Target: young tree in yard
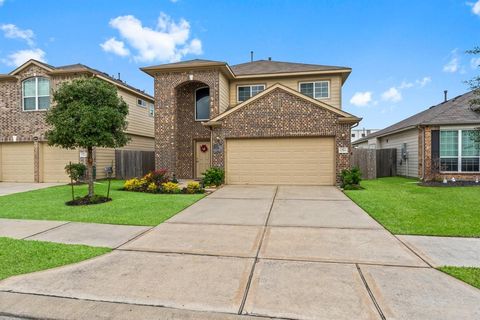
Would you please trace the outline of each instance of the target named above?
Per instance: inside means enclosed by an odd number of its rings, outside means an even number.
[[[122,147],[128,142],[128,138],[124,132],[127,126],[126,117],[128,113],[128,106],[117,94],[117,90],[115,86],[96,78],[81,78],[62,84],[58,90],[53,94],[54,106],[47,112],[47,123],[53,128],[46,133],[49,145],[71,149],[76,148],[87,149],[87,166],[88,198],[92,198],[94,194],[93,173],[93,147],[113,148]]]

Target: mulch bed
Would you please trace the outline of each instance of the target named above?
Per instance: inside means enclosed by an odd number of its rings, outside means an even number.
[[[66,205],[71,206],[91,205],[105,203],[113,200],[111,199],[113,198],[109,198],[102,196],[96,196],[90,197],[87,196],[83,197],[79,197],[74,200],[69,201],[65,203]]]
[[[420,186],[435,187],[462,187],[469,186],[473,187],[480,186],[480,183],[476,183],[475,181],[454,181],[456,182],[449,181],[446,183],[441,182],[437,181],[431,181],[427,182],[420,182],[419,184]]]

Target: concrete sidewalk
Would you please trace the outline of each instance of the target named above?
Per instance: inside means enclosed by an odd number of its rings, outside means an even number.
[[[6,182],[0,182],[0,196],[2,196],[17,193],[24,192],[41,189],[51,187],[53,186],[64,185],[64,183],[28,183]]]
[[[57,221],[37,220],[5,219],[0,219],[0,237],[8,237],[18,239],[46,241],[70,244],[80,244],[101,247],[115,248],[125,243],[143,233],[151,229],[152,227],[101,224]]]
[[[0,283],[0,313],[35,318],[68,319],[99,319],[105,317],[124,319],[152,318],[179,319],[249,319],[249,315],[258,318],[311,319],[480,319],[480,291],[435,269],[396,237],[390,234],[334,187],[263,186],[227,186],[193,205],[174,217],[106,255],[72,265],[7,279]],[[98,312],[85,310],[89,306]]]

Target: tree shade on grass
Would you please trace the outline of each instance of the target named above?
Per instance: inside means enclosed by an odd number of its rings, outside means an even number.
[[[205,196],[201,194],[188,195],[184,194],[154,194],[122,191],[124,180],[113,180],[110,196],[114,201],[100,204],[84,206],[66,206],[65,201],[71,200],[71,191],[70,186],[60,186],[4,196],[0,197],[0,218],[72,221],[99,223],[156,226]],[[106,195],[108,182],[104,181],[96,182],[96,194]],[[76,194],[84,196],[87,192],[87,185],[75,186]]]
[[[442,271],[471,285],[480,289],[480,268],[466,267],[452,267],[446,266],[448,267],[442,267],[438,269]]]
[[[47,269],[78,262],[104,254],[112,250],[108,248],[92,247],[81,245],[70,245],[47,242],[24,240],[19,240],[0,237],[0,280],[15,275],[23,274]]]
[[[348,196],[374,218],[394,234],[477,237],[480,235],[480,187],[425,187],[417,185],[417,180],[397,177],[361,181],[361,185],[366,190],[350,190],[344,191]]]

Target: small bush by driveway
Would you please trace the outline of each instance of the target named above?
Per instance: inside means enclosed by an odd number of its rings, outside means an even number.
[[[344,191],[351,199],[394,234],[449,236],[472,237],[480,237],[480,187],[425,187],[416,185],[416,180],[397,177],[366,180],[361,183],[365,190]]]
[[[110,195],[114,201],[95,205],[70,207],[65,205],[65,201],[71,200],[71,187],[66,185],[4,196],[0,197],[0,218],[71,221],[100,223],[156,226],[205,196],[197,194],[192,195],[178,194],[153,194],[129,192],[119,190],[124,185],[122,180],[113,180]],[[96,184],[96,194],[107,194],[107,181],[101,181]],[[76,195],[82,196],[86,194],[87,186],[75,186]]]

